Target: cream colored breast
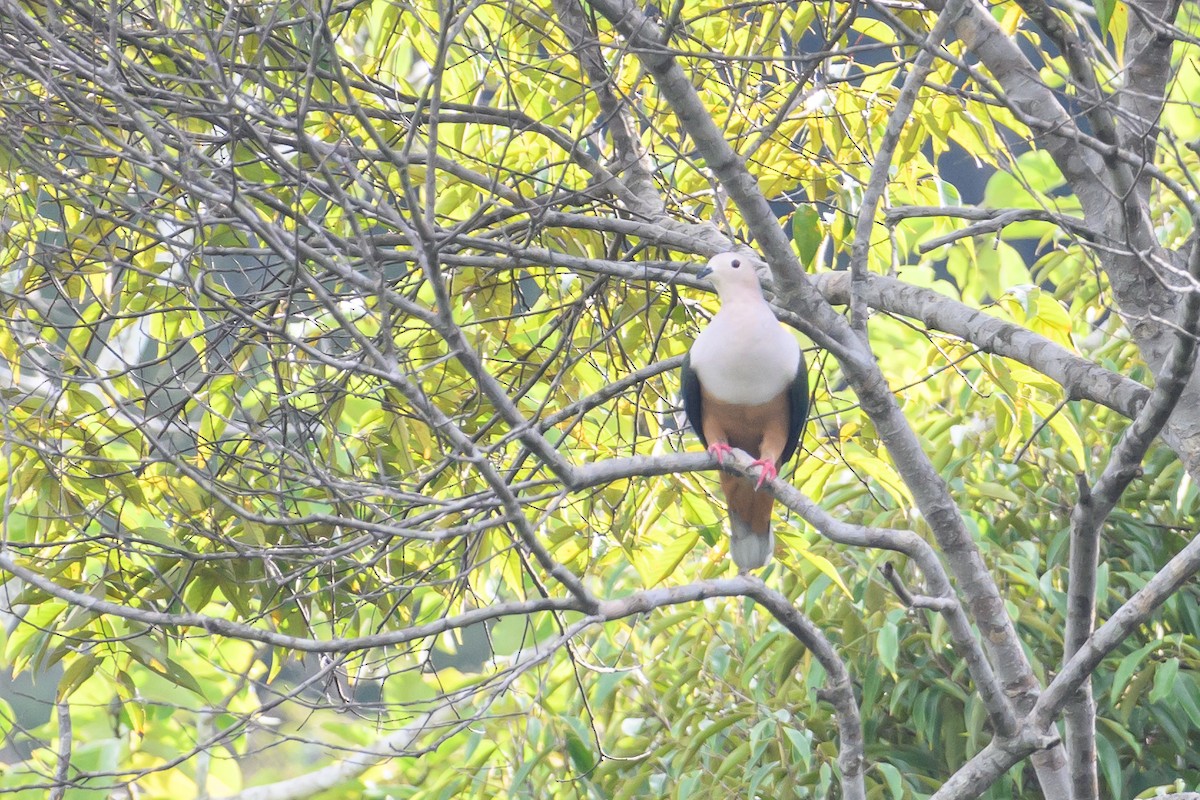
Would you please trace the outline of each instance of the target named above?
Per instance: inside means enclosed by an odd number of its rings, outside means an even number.
[[[800,363],[800,350],[798,342],[774,317],[764,303],[761,309],[744,309],[744,313],[736,313],[739,309],[724,306],[697,338],[691,350],[691,364],[706,392],[725,402],[746,405],[760,405],[778,396],[794,379]]]

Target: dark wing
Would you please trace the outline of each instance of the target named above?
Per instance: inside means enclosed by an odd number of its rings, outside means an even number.
[[[707,443],[702,428],[702,402],[701,385],[697,374],[691,366],[689,353],[685,356],[680,370],[682,395],[685,413],[689,423],[703,445],[707,448]],[[807,394],[805,394],[805,401],[807,404]]]
[[[806,361],[802,350],[797,373],[788,390],[789,412],[788,433],[781,463],[785,464],[791,459],[797,448],[807,419],[809,407],[809,390]],[[700,403],[697,399],[697,408]]]

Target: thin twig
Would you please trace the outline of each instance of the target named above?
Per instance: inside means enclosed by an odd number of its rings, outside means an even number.
[[[950,0],[925,39],[900,92],[876,152],[859,211],[850,259],[851,281],[851,327],[867,342],[867,305],[862,293],[862,287],[869,271],[867,264],[876,210],[885,192],[894,154],[905,125],[910,119],[921,89],[932,68],[944,40],[960,12],[964,0]]]

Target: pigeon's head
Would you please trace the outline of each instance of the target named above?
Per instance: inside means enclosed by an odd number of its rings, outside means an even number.
[[[755,271],[755,259],[744,254],[734,253],[721,253],[711,258],[706,267],[698,273],[698,277],[708,277],[722,297],[737,293],[748,291],[761,295],[760,283]]]

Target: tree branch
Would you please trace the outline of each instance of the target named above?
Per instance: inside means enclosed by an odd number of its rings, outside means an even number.
[[[1049,721],[1054,719],[1082,683],[1089,679],[1102,660],[1110,654],[1141,626],[1146,623],[1159,607],[1200,570],[1200,535],[1192,540],[1104,623],[1098,627],[1085,643],[1067,662],[1046,688],[1035,707],[1034,712],[1038,721]]]
[[[600,10],[621,33],[656,81],[656,85],[740,211],[772,269],[781,296],[800,316],[804,331],[834,354],[884,443],[948,559],[992,657],[993,665],[1020,714],[1031,709],[1039,687],[998,589],[945,484],[931,464],[913,430],[901,412],[875,359],[847,323],[813,289],[755,180],[725,140],[680,65],[664,45],[659,31],[630,0],[592,0],[592,5]],[[1068,790],[1061,748],[1049,759],[1039,759],[1039,777],[1046,792],[1063,794]]]
[[[1151,617],[1157,609],[1200,570],[1200,536],[1197,536],[1092,634],[1041,693],[1028,719],[1026,730],[1044,730],[1053,723],[1084,682],[1088,681],[1100,663]],[[1021,740],[994,740],[957,772],[932,796],[930,800],[955,800],[977,796],[1020,760],[1044,747],[1043,743],[1028,737]]]
[[[1103,525],[1129,483],[1141,473],[1141,462],[1157,434],[1166,423],[1179,400],[1194,368],[1197,348],[1197,324],[1200,319],[1200,289],[1191,289],[1182,302],[1175,346],[1145,406],[1123,433],[1093,489],[1089,491],[1084,477],[1079,477],[1079,498],[1071,514],[1070,577],[1067,629],[1064,644],[1064,664],[1071,661],[1083,646],[1094,626],[1099,545]],[[1089,679],[1082,682],[1065,707],[1071,769],[1076,798],[1098,797],[1098,781],[1096,773],[1095,706]],[[1200,246],[1199,242],[1193,246],[1189,267],[1191,277],[1200,281]]]
[[[1174,339],[1169,326],[1161,322],[1177,317],[1177,296],[1165,279],[1177,271],[1184,257],[1165,248],[1158,239],[1140,188],[1152,177],[1170,189],[1192,217],[1200,216],[1195,197],[1146,159],[1144,148],[1129,152],[1120,147],[1121,136],[1109,144],[1081,130],[1010,37],[1006,35],[985,5],[972,0],[958,27],[959,36],[1004,88],[1004,100],[1047,148],[1083,206],[1086,223],[1091,230],[1104,233],[1102,262],[1123,318],[1133,334],[1145,361],[1157,372],[1169,356]],[[1200,402],[1200,376],[1185,388],[1186,399],[1172,425],[1181,458],[1192,479],[1200,479]],[[1165,33],[1153,14],[1144,14],[1141,22],[1161,36]],[[1148,33],[1135,26],[1131,30],[1139,42],[1147,41]],[[1142,76],[1143,85],[1152,85],[1166,78]],[[927,7],[941,9],[942,0],[926,0]],[[1143,104],[1139,113],[1148,114],[1153,100]],[[1162,53],[1149,57],[1161,66]]]
[[[560,25],[572,43],[581,66],[599,102],[602,113],[601,123],[612,141],[616,152],[616,175],[627,170],[629,177],[628,184],[631,191],[639,200],[639,205],[631,210],[651,220],[665,217],[665,208],[654,184],[652,164],[640,141],[639,134],[628,115],[626,105],[615,95],[612,79],[604,60],[598,39],[590,27],[578,0],[553,0],[552,4]]]
[[[1181,5],[1180,0],[1141,0],[1131,4],[1125,45],[1126,55],[1125,85],[1118,96],[1121,115],[1118,119],[1120,142],[1123,148],[1137,154],[1145,164],[1153,163],[1157,147],[1156,137],[1165,100],[1167,82],[1172,78],[1171,55],[1174,38],[1165,32],[1173,25]],[[1153,177],[1147,172],[1137,172],[1137,187],[1140,200],[1145,205],[1149,200]]]
[[[1091,490],[1083,473],[1076,475],[1078,499],[1072,512],[1068,561],[1068,605],[1063,658],[1064,664],[1084,645],[1094,626],[1101,526],[1089,524],[1094,510]],[[1092,682],[1087,680],[1064,708],[1065,741],[1072,784],[1072,798],[1094,800],[1099,797],[1095,732],[1095,703],[1092,691]]]
[[[66,698],[60,698],[56,704],[56,712],[58,727],[58,746],[56,762],[54,773],[54,785],[49,794],[50,800],[65,800],[68,789],[71,785],[70,778],[71,759],[73,748],[72,717],[69,703]]]
[[[862,294],[870,271],[867,264],[877,208],[886,190],[893,156],[903,130],[911,115],[921,89],[932,69],[934,61],[952,24],[960,13],[964,0],[950,0],[923,42],[896,101],[875,154],[869,178],[863,196],[856,225],[850,259],[851,286],[850,295],[851,326],[867,341],[867,303]]]
[[[1013,359],[1040,372],[1061,385],[1069,397],[1093,402],[1110,408],[1130,418],[1134,417],[1149,397],[1149,389],[1125,376],[1112,372],[1021,326],[992,316],[929,289],[915,286],[887,276],[871,275],[863,290],[866,301],[873,308],[920,321],[929,328],[956,336],[987,352]],[[851,277],[843,270],[814,275],[814,282],[823,295],[833,304],[849,303]]]
[[[784,479],[777,478],[766,483],[779,502],[796,513],[825,538],[842,545],[889,550],[902,553],[913,560],[921,571],[931,595],[923,605],[944,614],[954,648],[964,662],[995,728],[1000,732],[1015,733],[1018,727],[1013,710],[974,632],[964,609],[958,601],[949,578],[934,550],[924,539],[910,531],[859,526],[838,520]],[[578,467],[575,472],[578,483],[571,487],[574,491],[638,475],[670,474],[683,471],[720,468],[751,478],[757,478],[757,470],[750,455],[735,448],[721,466],[709,453],[682,453],[606,460]]]
[[[827,673],[826,697],[834,707],[840,738],[838,762],[842,773],[842,795],[845,800],[861,800],[866,797],[863,780],[864,756],[861,723],[850,677],[843,662],[831,644],[816,626],[781,594],[765,585],[759,577],[741,574],[734,578],[693,583],[682,586],[650,589],[625,598],[603,601],[599,608],[599,614],[609,621],[672,605],[723,596],[744,596],[752,598],[766,609],[815,656]]]
[[[211,634],[247,641],[253,641],[295,651],[317,653],[348,653],[372,648],[392,646],[437,635],[443,632],[511,615],[524,615],[552,611],[584,611],[587,607],[576,598],[545,598],[499,603],[403,629],[365,636],[325,639],[298,637],[256,627],[248,624],[196,613],[169,613],[115,603],[63,587],[16,561],[8,548],[0,548],[0,567],[63,602],[101,614],[125,619],[152,627],[176,629],[196,628]]]
[[[1009,225],[1025,221],[1044,221],[1087,238],[1096,238],[1086,226],[1074,218],[1040,209],[1002,209],[905,206],[888,211],[887,220],[889,224],[908,218],[938,216],[978,220],[972,224],[944,235],[922,241],[917,248],[919,253],[926,254],[959,240],[999,232]]]
[[[485,713],[487,706],[510,686],[515,676],[542,662],[565,642],[594,621],[586,619],[576,623],[549,645],[529,648],[519,652],[508,667],[509,677],[497,688],[490,691],[490,699],[477,706],[466,709],[452,697],[434,710],[421,713],[412,721],[367,747],[357,750],[344,759],[328,766],[269,784],[245,789],[237,794],[216,800],[305,800],[315,794],[331,790],[358,777],[373,767],[398,757],[425,752],[430,748],[414,748],[419,739],[429,732],[445,728],[450,730],[438,736],[439,742],[471,724]]]
[[[1162,569],[1070,654],[1059,672],[1037,699],[1026,721],[1023,740],[997,740],[974,758],[933,796],[952,798],[972,796],[963,789],[964,785],[986,787],[1020,759],[1040,749],[1035,733],[1048,729],[1068,704],[1075,703],[1071,733],[1073,743],[1083,742],[1084,757],[1094,746],[1094,709],[1079,692],[1101,662],[1154,613],[1180,586],[1200,569],[1200,537],[1195,537]],[[1124,431],[1095,486],[1072,514],[1073,536],[1096,537],[1123,490],[1138,473],[1138,466],[1156,433],[1167,420],[1193,370],[1197,345],[1195,333],[1200,317],[1200,291],[1194,289],[1186,294],[1180,310],[1179,330],[1169,363],[1145,407]],[[1084,763],[1073,765],[1072,772],[1080,789],[1088,790],[1095,785]],[[1078,619],[1071,625],[1067,645],[1072,644],[1091,629],[1091,619]],[[1192,276],[1200,275],[1200,242],[1192,250],[1188,268]],[[1084,580],[1097,569],[1093,562],[1084,573]],[[1082,546],[1079,557],[1091,555]],[[1094,610],[1094,600],[1085,606]]]

